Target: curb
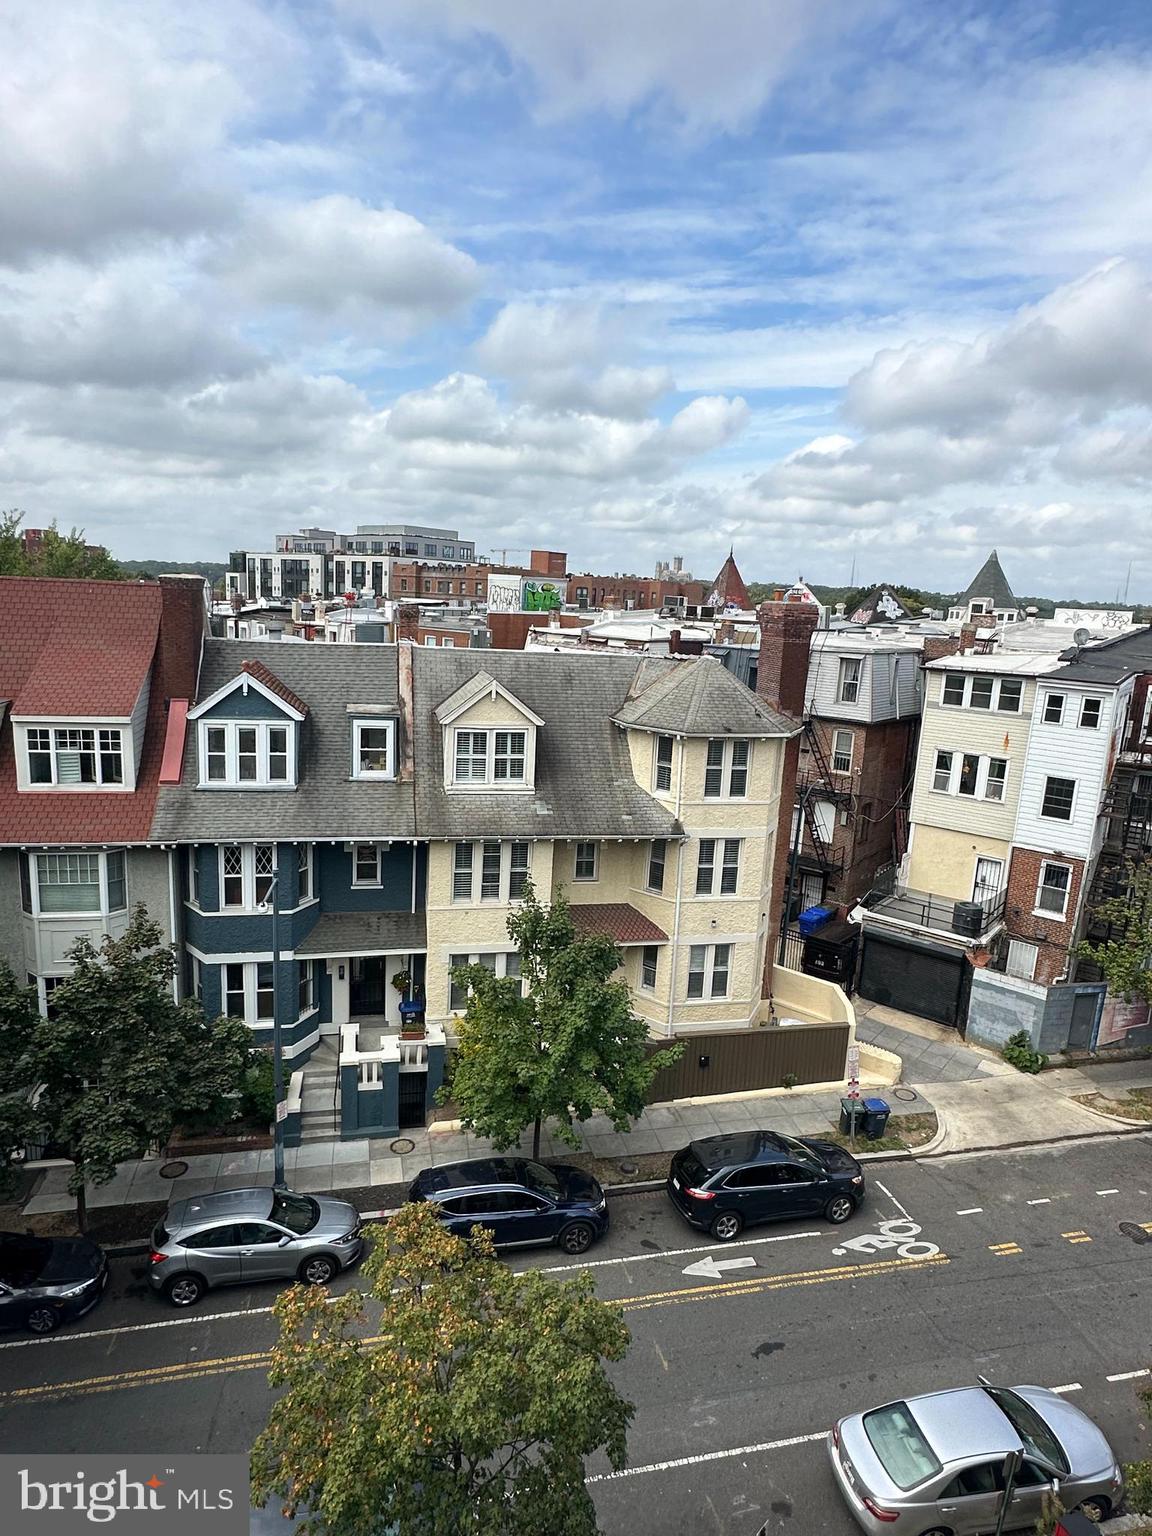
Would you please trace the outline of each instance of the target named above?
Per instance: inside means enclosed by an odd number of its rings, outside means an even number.
[[[1105,1122],[1125,1127],[1152,1129],[1152,1120],[1145,1119],[1141,1120],[1111,1114],[1090,1105],[1081,1103],[1077,1100],[1071,1099],[1078,1109],[1085,1110]]]
[[[1036,1140],[1026,1140],[1003,1143],[994,1143],[971,1147],[938,1150],[929,1155],[934,1159],[1000,1152],[1059,1147],[1114,1136],[1152,1135],[1152,1122],[1142,1122],[1138,1127],[1117,1123],[1110,1128]],[[919,1149],[913,1156],[925,1156],[923,1149]]]

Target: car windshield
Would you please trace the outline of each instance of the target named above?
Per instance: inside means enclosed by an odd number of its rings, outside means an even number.
[[[902,1490],[907,1490],[940,1472],[942,1468],[905,1402],[897,1402],[864,1414],[863,1426],[873,1449],[890,1479]]]
[[[270,1219],[299,1235],[309,1232],[316,1224],[319,1218],[319,1205],[307,1196],[278,1191],[274,1197],[270,1214]]]
[[[560,1182],[556,1176],[551,1170],[536,1162],[529,1161],[524,1164],[524,1182],[531,1188],[554,1197],[559,1197],[561,1190]]]
[[[689,1147],[679,1155],[676,1166],[678,1172],[689,1187],[698,1187],[704,1183],[710,1175],[708,1171]]]
[[[48,1261],[52,1246],[49,1240],[29,1235],[12,1234],[0,1238],[0,1280],[14,1289],[31,1284],[40,1276]]]
[[[818,1168],[822,1166],[816,1153],[800,1141],[778,1132],[780,1139],[789,1153],[795,1160],[808,1166]]]
[[[1070,1472],[1070,1464],[1055,1434],[1034,1408],[1014,1392],[1007,1389],[986,1389],[1018,1434],[1026,1450],[1065,1473]]]

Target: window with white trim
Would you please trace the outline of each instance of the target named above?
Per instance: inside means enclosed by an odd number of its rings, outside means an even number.
[[[26,727],[27,783],[34,787],[78,788],[83,787],[123,787],[125,783],[123,733],[119,728],[56,726]]]
[[[654,839],[650,846],[647,873],[647,887],[650,891],[659,892],[663,890],[666,864],[667,844],[665,839]]]
[[[190,994],[195,1001],[202,1002],[203,998],[203,962],[194,955],[190,957]]]
[[[481,842],[457,842],[454,847],[452,897],[454,902],[470,903],[477,900],[475,874],[479,871],[479,901],[484,902],[512,901],[521,898],[530,873],[531,843],[523,840],[509,841],[485,840]]]
[[[831,767],[832,771],[838,773],[851,773],[854,748],[854,733],[849,730],[835,730],[832,735],[832,744]]]
[[[453,761],[453,783],[460,785],[485,785],[495,787],[520,787],[527,784],[528,734],[526,730],[495,728],[478,729],[458,728],[454,734]]]
[[[719,894],[735,894],[738,886],[741,848],[741,839],[700,839],[699,847],[695,891],[697,895],[711,896],[715,893],[718,856],[719,860]]]
[[[1041,865],[1035,901],[1035,912],[1048,917],[1063,918],[1066,914],[1070,892],[1072,870],[1070,865],[1045,861]]]
[[[201,875],[199,857],[200,850],[193,845],[187,849],[188,871],[188,898],[195,906],[200,906],[201,900]]]
[[[378,887],[381,883],[381,858],[382,850],[378,844],[357,844],[354,849],[353,858],[353,887]]]
[[[454,973],[458,970],[474,964],[482,965],[496,976],[520,979],[520,955],[517,951],[500,952],[453,953],[449,957],[449,1011],[458,1013],[466,1010],[469,994],[468,986],[457,980]],[[524,985],[521,981],[520,992],[524,993]]]
[[[298,1017],[302,1017],[313,1010],[314,1006],[313,964],[312,960],[299,960],[298,965]]]
[[[313,898],[312,846],[308,843],[299,843],[297,847],[297,900],[301,904]]]
[[[1057,693],[1050,692],[1045,694],[1043,716],[1044,723],[1058,725],[1062,725],[1065,700],[1065,695]]]
[[[23,909],[33,915],[44,916],[106,914],[125,910],[127,906],[126,861],[123,850],[100,852],[78,851],[29,854],[30,874],[21,855],[21,895]]]
[[[1083,698],[1080,711],[1079,726],[1084,729],[1099,729],[1101,723],[1103,706],[1103,698],[1088,696]]]
[[[659,945],[646,945],[641,948],[640,986],[643,990],[652,991],[656,990],[658,975]]]
[[[746,798],[747,788],[750,742],[746,739],[713,739],[708,741],[704,787],[704,797],[710,798]]]
[[[595,841],[577,842],[575,847],[573,880],[579,882],[595,882],[598,878],[598,854],[599,846]]]
[[[688,999],[725,998],[728,994],[732,945],[724,944],[690,946],[687,991]]]
[[[222,909],[240,909],[253,910],[266,904],[270,898],[272,881],[275,873],[275,845],[268,843],[253,844],[226,844],[220,846],[220,904]]]
[[[1007,759],[979,754],[962,753],[946,750],[937,750],[934,763],[932,788],[934,792],[992,801],[1002,801],[1005,795],[1008,764]]]
[[[1008,944],[1005,970],[1007,974],[1016,978],[1030,981],[1034,978],[1039,952],[1039,945],[1010,938]]]
[[[296,782],[291,749],[294,743],[294,725],[264,721],[220,721],[203,719],[198,722],[200,754],[200,787],[233,788],[292,788]]]
[[[354,718],[351,725],[352,735],[352,758],[351,777],[361,780],[390,780],[396,777],[396,722],[388,719]]]
[[[670,792],[672,779],[673,737],[666,735],[659,735],[654,738],[653,751],[653,783],[656,793]]]
[[[955,708],[969,708],[992,712],[1019,713],[1022,701],[1023,681],[1019,678],[1000,678],[987,673],[961,673],[947,672],[943,677],[940,699],[943,706]]]
[[[224,1011],[228,1016],[242,1019],[250,1025],[258,1023],[271,1023],[273,1019],[274,987],[272,961],[226,963],[222,968],[224,973]]]
[[[1076,781],[1067,778],[1050,776],[1046,778],[1040,814],[1044,817],[1066,821],[1071,821]]]
[[[846,658],[840,658],[837,688],[837,697],[839,702],[854,703],[858,701],[863,661],[859,658]]]

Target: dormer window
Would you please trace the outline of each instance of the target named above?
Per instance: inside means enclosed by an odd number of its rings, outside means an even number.
[[[396,721],[387,719],[353,718],[352,723],[352,778],[363,780],[390,780],[396,778]]]
[[[27,778],[31,786],[54,787],[122,787],[125,781],[122,731],[118,728],[53,726],[27,728]]]
[[[202,764],[200,782],[223,787],[290,787],[289,744],[290,730],[288,726],[261,722],[253,724],[229,722],[223,724],[203,723],[201,727]]]
[[[534,782],[537,732],[545,722],[487,673],[479,673],[463,685],[437,708],[436,715],[444,731],[445,782],[448,789],[532,790]]]

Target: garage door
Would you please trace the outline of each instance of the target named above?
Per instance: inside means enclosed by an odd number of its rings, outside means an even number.
[[[865,931],[858,992],[865,999],[951,1026],[957,1026],[966,1019],[969,983],[968,964],[964,957],[938,946],[882,936]]]

